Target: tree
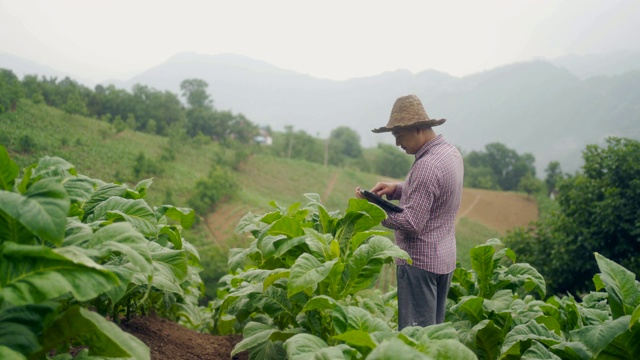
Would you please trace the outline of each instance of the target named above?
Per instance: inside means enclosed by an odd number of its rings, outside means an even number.
[[[24,96],[24,91],[20,82],[14,73],[10,70],[4,69],[0,69],[0,114],[9,110],[14,109],[19,99]]]
[[[582,172],[567,178],[560,183],[558,197],[559,210],[551,215],[537,221],[529,229],[520,229],[508,235],[505,241],[521,257],[521,261],[530,263],[540,271],[547,279],[551,291],[556,292],[570,291],[577,294],[588,289],[591,284],[593,274],[597,271],[597,265],[593,258],[593,253],[597,252],[637,274],[640,273],[640,141],[622,138],[607,138],[607,148],[601,148],[595,145],[589,145],[583,153],[585,163],[582,168]]]
[[[535,177],[535,159],[533,155],[528,153],[520,155],[514,150],[508,148],[503,144],[495,142],[485,146],[485,151],[473,151],[465,157],[465,183],[471,183],[475,187],[506,190],[504,191],[516,190],[522,178],[529,174]],[[493,183],[491,186],[486,188],[490,179]],[[487,168],[490,172],[492,176],[488,176]]]
[[[542,192],[544,188],[542,181],[536,178],[532,174],[528,173],[519,180],[518,190],[526,193],[530,197],[534,194]]]
[[[374,171],[378,174],[398,179],[401,179],[405,177],[409,171],[413,162],[412,157],[408,156],[397,148],[396,146],[380,143],[377,147],[378,151],[373,162]]]
[[[187,79],[181,82],[180,87],[183,96],[191,108],[213,108],[213,102],[207,93],[208,82],[200,79]]]
[[[557,188],[559,183],[563,178],[562,170],[558,161],[551,161],[545,169],[546,176],[545,183],[547,187],[547,194],[549,195],[557,193]]]
[[[341,126],[331,131],[329,139],[329,163],[333,165],[343,165],[348,158],[355,159],[362,157],[362,148],[360,144],[360,137],[356,131],[346,126]]]

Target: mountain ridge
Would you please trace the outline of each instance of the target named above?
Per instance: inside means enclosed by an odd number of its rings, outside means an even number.
[[[167,90],[179,95],[181,81],[191,78],[204,79],[209,85],[208,91],[216,108],[242,113],[255,123],[281,131],[288,125],[315,136],[326,137],[338,126],[347,126],[356,129],[364,146],[370,147],[380,143],[393,143],[393,137],[372,134],[370,130],[386,124],[393,103],[397,97],[411,93],[419,95],[430,117],[448,119],[447,123],[437,130],[464,151],[482,150],[488,143],[501,142],[520,153],[528,152],[534,155],[539,176],[550,161],[560,161],[564,171],[573,172],[581,165],[581,153],[587,144],[600,143],[609,135],[639,138],[640,110],[636,94],[640,94],[640,70],[591,77],[586,80],[572,72],[565,58],[562,65],[540,59],[509,64],[463,77],[456,77],[437,70],[427,70],[414,74],[407,70],[388,71],[377,75],[338,81],[318,78],[277,67],[266,62],[235,54],[207,55],[184,51],[116,86],[128,89],[138,83],[160,90]]]

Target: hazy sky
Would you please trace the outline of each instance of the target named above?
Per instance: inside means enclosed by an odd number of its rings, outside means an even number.
[[[338,80],[377,74],[398,69],[407,69],[413,72],[434,69],[461,76],[513,62],[537,57],[552,58],[568,54],[601,53],[628,50],[640,50],[640,0],[513,0],[423,1],[329,0],[315,1],[293,0],[244,0],[207,1],[185,0],[0,0],[0,52],[20,56],[96,82],[112,79],[126,80],[142,71],[161,63],[174,54],[186,51],[208,54],[234,53],[265,61],[277,66],[318,77]]]

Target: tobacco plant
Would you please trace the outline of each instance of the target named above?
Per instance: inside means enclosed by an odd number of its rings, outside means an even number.
[[[192,210],[167,205],[151,208],[143,199],[152,180],[141,181],[132,189],[123,184],[107,183],[78,174],[73,165],[58,157],[43,157],[38,163],[25,169],[22,178],[18,178],[19,168],[10,158],[5,148],[0,145],[0,359],[42,358],[52,351],[63,359],[70,346],[83,345],[88,347],[88,356],[149,359],[149,349],[138,339],[122,331],[104,315],[117,322],[121,316],[145,312],[153,308],[175,318],[188,316],[197,305],[193,295],[198,293],[201,282],[197,274],[199,267],[198,253],[181,235],[182,228],[192,226],[194,215]]]

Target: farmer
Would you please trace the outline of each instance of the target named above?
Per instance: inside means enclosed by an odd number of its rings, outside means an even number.
[[[382,225],[395,231],[395,241],[412,259],[412,265],[397,258],[398,326],[399,330],[408,326],[425,326],[442,323],[445,316],[445,305],[456,261],[455,219],[460,205],[463,183],[463,159],[456,147],[446,141],[444,137],[435,133],[433,127],[443,124],[447,119],[430,119],[416,94],[397,98],[392,109],[388,123],[385,127],[374,129],[374,133],[391,132],[397,145],[410,155],[415,155],[415,161],[404,182],[378,182],[370,191],[380,196],[386,195],[388,200],[400,200],[401,212],[387,212],[388,218],[383,221]],[[359,186],[356,190],[356,197],[363,198]]]

